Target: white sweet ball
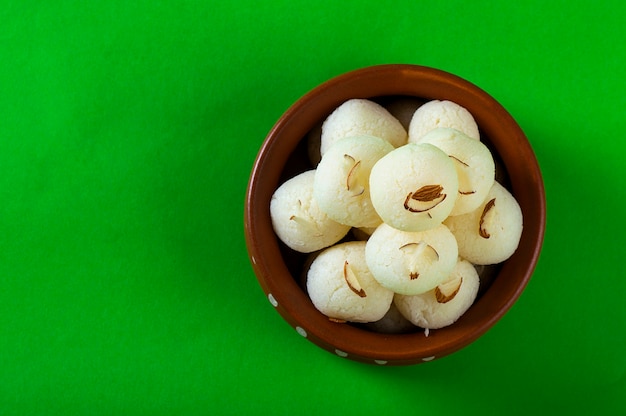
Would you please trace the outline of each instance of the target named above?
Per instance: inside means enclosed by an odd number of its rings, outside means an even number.
[[[402,315],[415,325],[423,328],[438,329],[453,324],[467,311],[476,299],[480,283],[478,274],[472,264],[466,260],[459,259],[453,270],[446,280],[438,287],[425,293],[412,296],[396,295],[393,302]]]
[[[404,232],[383,223],[376,229],[367,242],[365,254],[368,267],[376,280],[383,286],[397,293],[408,295],[420,294],[435,288],[448,276],[456,264],[458,255],[457,243],[453,235],[443,224],[429,230],[418,232]]]
[[[354,241],[337,244],[322,251],[312,262],[308,272],[306,285],[308,294],[315,307],[323,314],[335,320],[355,322],[373,322],[382,319],[390,308],[393,298],[393,292],[383,287],[375,280],[367,266],[365,259],[365,242],[358,242]]]
[[[316,169],[314,184],[314,197],[322,210],[332,219],[340,223],[354,227],[377,227],[382,221],[373,206],[370,198],[369,179],[371,169],[379,159],[394,149],[390,143],[382,139],[371,136],[354,136],[338,140],[325,154]]]
[[[398,120],[391,115],[384,107],[372,101],[364,99],[351,99],[339,106],[327,117],[322,126],[320,150],[322,156],[337,140],[347,137],[368,135],[381,138],[398,147],[407,143],[407,132]]]
[[[341,240],[350,230],[349,226],[338,223],[327,216],[319,207],[313,196],[313,186],[315,175],[315,170],[308,170],[284,182],[273,194],[270,203],[270,215],[274,231],[281,241],[293,250],[304,253],[309,253],[329,246]]]
[[[517,201],[509,191],[496,181],[488,193],[483,203],[475,210],[467,214],[450,217],[444,221],[457,240],[459,249],[459,255],[473,263],[479,265],[497,264],[509,258],[518,247],[523,228],[523,219],[521,209]]]
[[[408,142],[418,143],[423,136],[430,131],[436,128],[443,127],[448,127],[461,131],[470,137],[479,140],[479,132],[478,127],[472,115],[468,110],[456,103],[445,100],[432,100],[419,107],[415,112],[411,120],[408,131]]]
[[[405,231],[421,231],[436,227],[448,216],[454,207],[458,194],[458,177],[453,160],[439,148],[430,144],[420,144],[410,143],[392,151],[380,159],[371,170],[370,179],[370,196],[374,207],[384,222],[395,228]]]
[[[495,164],[491,153],[487,146],[481,142],[473,139],[456,129],[440,127],[432,130],[422,137],[419,143],[429,143],[443,150],[454,162],[459,182],[458,197],[450,215],[458,215],[467,213],[476,209],[484,200],[495,180]]]

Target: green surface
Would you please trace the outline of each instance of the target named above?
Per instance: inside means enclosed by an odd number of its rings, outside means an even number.
[[[216,2],[206,1],[4,1],[0,8],[0,372],[0,414],[128,415],[143,414],[433,414],[616,414],[626,411],[626,326],[624,250],[624,203],[626,107],[624,7],[621,2],[511,2],[327,1]],[[243,236],[243,203],[250,167],[267,132],[289,104],[323,81],[353,69],[386,62],[428,65],[454,73],[484,88],[510,111],[528,135],[544,174],[549,218],[544,247],[536,272],[519,301],[493,329],[466,349],[440,360],[412,367],[388,368],[358,364],[324,352],[295,333],[270,306],[251,271]]]

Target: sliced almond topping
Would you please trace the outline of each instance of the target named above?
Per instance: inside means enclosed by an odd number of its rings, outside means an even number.
[[[344,158],[352,164],[350,168],[346,177],[346,190],[354,192],[354,196],[359,196],[363,194],[365,190],[365,188],[356,182],[356,174],[361,163],[361,160],[357,160],[352,156],[348,154],[344,154]]]
[[[435,261],[439,260],[439,255],[437,251],[434,247],[422,241],[419,242],[413,242],[407,243],[399,247],[400,250],[413,250],[408,254],[413,257],[419,257],[423,255],[431,256],[431,261]]]
[[[358,162],[354,157],[350,156],[352,155],[344,154],[344,158],[351,164],[346,177],[346,189],[349,191],[353,185],[354,180],[354,176],[361,162],[360,159]]]
[[[441,185],[426,185],[413,192],[409,192],[404,202],[404,208],[411,212],[425,212],[435,207],[446,199],[447,194],[442,194],[443,188]]]
[[[437,302],[442,304],[451,301],[456,295],[459,291],[463,280],[462,277],[458,277],[458,278],[445,282],[439,285],[435,290],[435,295]]]
[[[452,155],[448,155],[450,158],[457,162],[465,167],[470,167],[467,163],[460,159]],[[477,191],[472,190],[468,191],[463,191],[459,188],[458,193],[461,195],[470,195],[475,193]],[[461,182],[461,177],[460,172],[459,175],[459,182]],[[457,167],[457,171],[458,173],[459,171]],[[461,186],[461,183],[458,184]]]
[[[306,218],[300,215],[293,214],[289,218],[290,221],[293,221],[306,232],[316,237],[321,237],[323,234],[316,223],[310,218]]]
[[[356,197],[361,195],[365,192],[365,188],[361,186],[359,186],[352,196]]]
[[[399,247],[400,251],[401,250],[411,247],[419,246],[420,243],[416,242],[409,242],[411,243],[407,243]]]
[[[469,165],[460,159],[452,155],[447,155],[451,158],[457,162],[458,162],[467,167],[469,167]]]
[[[330,317],[328,317],[328,320],[335,323],[346,323],[347,321],[343,319],[334,318]]]
[[[430,263],[439,260],[439,255],[434,247],[422,241],[418,242],[413,242],[407,243],[399,247],[399,249],[405,251],[407,255],[407,267],[409,270],[409,280],[416,280],[419,276],[418,266],[425,257]]]
[[[483,228],[484,226],[485,217],[487,214],[495,204],[495,198],[493,198],[486,204],[481,215],[479,222],[479,235],[483,238],[487,239],[490,238],[490,234]]]
[[[440,185],[425,185],[412,193],[411,199],[418,201],[425,202],[430,202],[435,200],[438,198],[442,197],[441,191],[443,191],[443,187]]]
[[[363,298],[367,296],[365,291],[361,286],[358,280],[356,275],[350,266],[347,260],[344,263],[344,277],[348,286],[354,293]]]
[[[431,254],[431,262],[440,260],[439,259],[439,254],[436,249],[432,246],[431,245],[427,245],[426,248],[430,250],[429,251]]]

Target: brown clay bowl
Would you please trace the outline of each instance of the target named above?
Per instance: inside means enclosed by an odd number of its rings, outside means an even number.
[[[454,75],[428,67],[398,64],[368,67],[341,75],[326,82],[304,95],[286,111],[271,130],[261,147],[251,173],[245,201],[245,236],[250,259],[255,273],[268,301],[294,330],[294,336],[301,336],[337,356],[367,363],[383,365],[400,365],[415,364],[442,358],[470,344],[491,328],[514,304],[528,283],[538,260],[544,236],[546,213],[544,187],[537,160],[525,135],[511,115],[493,98],[478,87]],[[309,299],[302,281],[306,256],[289,250],[277,238],[272,227],[269,210],[271,196],[282,182],[298,173],[312,168],[306,153],[306,136],[343,102],[354,97],[383,101],[393,97],[416,97],[424,101],[435,99],[453,101],[468,109],[478,124],[483,142],[491,149],[496,161],[499,179],[515,196],[522,210],[524,227],[518,249],[508,260],[483,272],[478,297],[470,309],[453,325],[427,333],[419,328],[408,333],[388,334],[377,332],[361,325],[332,322],[315,308]]]

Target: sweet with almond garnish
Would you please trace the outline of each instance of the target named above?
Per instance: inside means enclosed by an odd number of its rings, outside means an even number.
[[[389,310],[394,295],[392,291],[381,286],[373,277],[365,262],[365,242],[348,242],[337,244],[322,251],[312,262],[308,272],[306,285],[309,296],[317,309],[332,320],[339,322],[373,322],[382,319]]]
[[[454,162],[459,182],[458,197],[450,215],[458,215],[470,212],[477,208],[484,200],[495,180],[495,163],[490,151],[482,142],[471,138],[459,130],[448,128],[435,128],[422,137],[419,143],[429,143],[443,150]]]
[[[371,136],[355,136],[338,140],[324,155],[316,169],[313,195],[322,210],[332,219],[340,223],[354,227],[377,227],[382,221],[371,203],[369,179],[371,169],[379,159],[394,149],[390,143],[382,139]]]
[[[454,235],[458,243],[459,255],[477,265],[487,265],[500,263],[507,259],[514,253],[518,246],[523,228],[522,212],[518,203],[511,193],[498,182],[494,182],[483,203],[475,210],[467,214],[450,217],[443,222]]]
[[[273,228],[280,240],[293,250],[303,253],[309,253],[329,246],[341,240],[350,230],[349,226],[338,223],[327,216],[319,207],[313,196],[313,186],[315,175],[315,170],[308,170],[284,182],[273,194],[270,203],[270,212]]]
[[[373,205],[384,222],[393,227],[403,231],[421,231],[437,227],[451,212],[458,196],[458,177],[454,162],[445,152],[433,145],[409,143],[388,153],[375,164],[370,173],[370,192]]]
[[[458,253],[457,243],[451,232],[443,225],[421,232],[403,232],[384,223],[379,226],[366,243],[366,262],[374,277],[381,285],[397,293],[408,295],[420,294],[433,289],[444,281],[452,271],[457,261]]]
[[[394,304],[403,316],[415,325],[427,329],[438,329],[453,324],[468,310],[476,298],[479,287],[479,277],[473,265],[466,260],[459,259],[450,275],[439,285],[434,289],[422,294],[411,296],[406,296],[398,294],[394,296]]]

